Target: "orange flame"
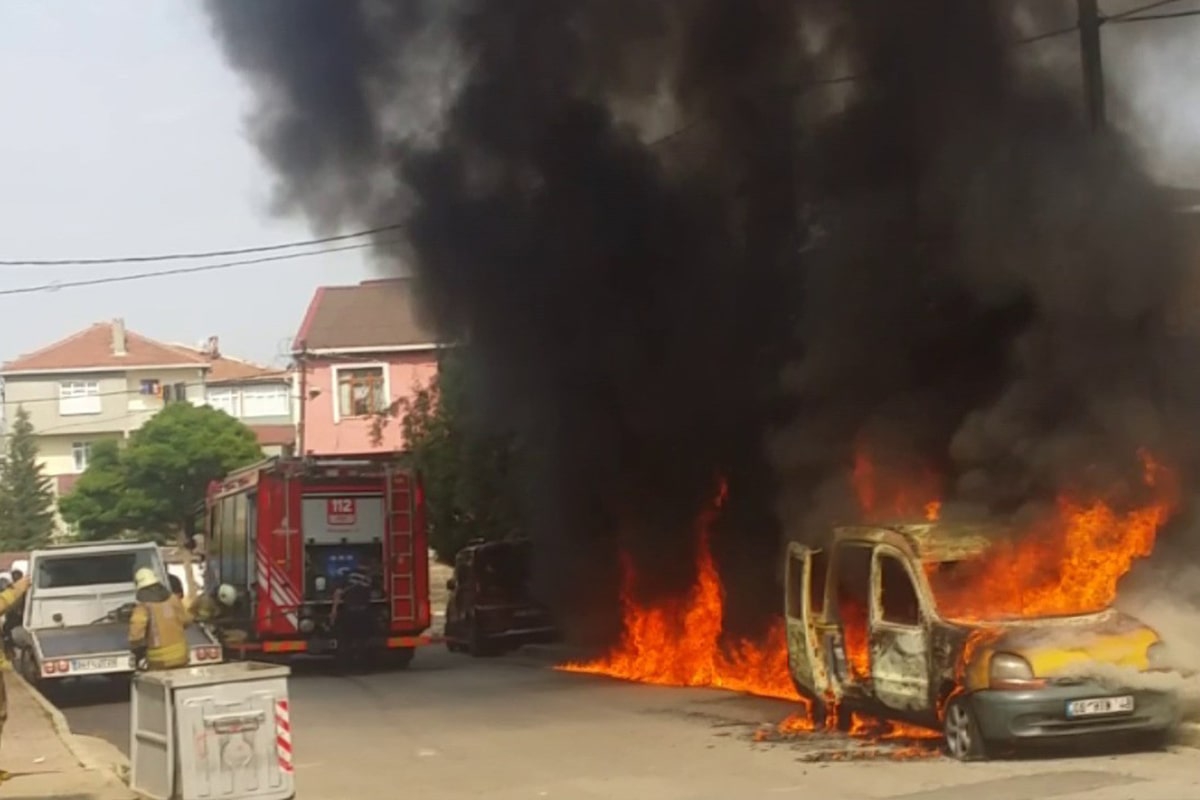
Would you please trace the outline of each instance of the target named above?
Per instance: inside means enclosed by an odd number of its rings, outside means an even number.
[[[1143,453],[1145,483],[1155,497],[1146,505],[1121,514],[1102,501],[1081,502],[1065,497],[1059,499],[1056,514],[1015,540],[998,543],[983,556],[957,566],[928,565],[927,572],[941,613],[951,619],[966,621],[1006,618],[1023,618],[1090,613],[1109,607],[1116,598],[1119,582],[1137,560],[1151,554],[1159,528],[1168,520],[1175,506],[1176,489],[1167,470]]]
[[[928,521],[937,521],[941,512],[940,482],[936,474],[928,469],[907,470],[881,469],[876,463],[868,447],[861,441],[855,450],[851,481],[864,519],[868,521],[881,521],[900,518],[911,518],[921,515]]]
[[[786,634],[782,620],[775,622],[762,642],[743,640],[727,644],[722,641],[724,590],[709,547],[709,530],[725,499],[725,487],[723,483],[716,499],[699,519],[696,583],[685,598],[650,607],[639,604],[635,597],[637,577],[631,558],[622,553],[622,580],[623,634],[616,647],[605,656],[592,662],[566,664],[559,668],[567,671],[599,674],[639,682],[675,686],[712,687],[770,697],[799,700],[788,670]]]

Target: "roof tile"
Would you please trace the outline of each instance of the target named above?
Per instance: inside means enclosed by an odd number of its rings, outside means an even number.
[[[117,370],[129,367],[147,367],[173,365],[189,365],[204,366],[208,360],[195,351],[155,340],[125,329],[125,354],[117,355],[113,348],[114,328],[122,323],[114,321],[98,323],[31,353],[23,355],[4,364],[0,373],[29,372],[52,372],[79,369],[111,368]]]
[[[419,305],[416,280],[411,278],[365,281],[355,286],[320,287],[315,293],[295,340],[294,347],[297,351],[346,348],[395,347],[433,344],[439,341],[433,327],[424,317]]]

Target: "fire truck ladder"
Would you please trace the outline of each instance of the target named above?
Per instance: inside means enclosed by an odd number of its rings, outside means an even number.
[[[391,588],[392,620],[398,621],[397,606],[405,605],[408,610],[408,619],[415,623],[418,616],[416,589],[414,577],[415,564],[413,560],[420,556],[414,550],[413,486],[411,477],[403,473],[396,475],[389,466],[386,471],[387,492],[385,492],[388,530],[391,548]],[[402,494],[406,501],[403,505],[396,503],[398,494]]]

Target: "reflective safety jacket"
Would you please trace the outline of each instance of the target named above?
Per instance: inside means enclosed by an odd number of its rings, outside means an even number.
[[[211,622],[217,619],[221,615],[222,609],[220,604],[209,595],[200,595],[192,601],[189,612],[192,617],[203,622]]]
[[[18,606],[25,592],[24,587],[28,584],[22,583],[20,589],[15,585],[11,585],[0,592],[0,618],[10,611]],[[0,648],[0,667],[8,666],[8,661],[4,653],[3,648]]]
[[[189,649],[186,639],[185,628],[193,621],[178,597],[168,594],[167,598],[160,601],[138,602],[131,616],[129,635],[131,649],[136,650],[144,649],[150,669],[155,670],[173,669],[187,666],[189,662]]]

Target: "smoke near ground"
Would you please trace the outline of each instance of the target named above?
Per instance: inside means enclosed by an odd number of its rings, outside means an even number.
[[[645,0],[534,0],[383,3],[366,0],[209,0],[214,30],[229,62],[257,91],[249,133],[279,177],[279,208],[306,214],[317,229],[407,221],[409,250],[390,254],[421,277],[431,312],[447,336],[469,336],[477,395],[491,425],[518,430],[532,451],[524,473],[528,514],[546,563],[545,586],[563,609],[613,608],[617,546],[631,551],[651,593],[675,594],[693,577],[694,517],[724,475],[731,499],[714,544],[738,628],[778,606],[774,575],[780,536],[819,539],[827,520],[854,514],[847,479],[856,446],[866,442],[880,465],[936,471],[951,501],[997,517],[1026,513],[1065,490],[1135,501],[1141,446],[1186,474],[1192,467],[1197,395],[1185,345],[1168,325],[1191,265],[1171,210],[1145,175],[1133,146],[1117,134],[1095,135],[1084,126],[1073,81],[1030,70],[1016,39],[1049,14],[1045,2],[704,0],[676,4]]]

